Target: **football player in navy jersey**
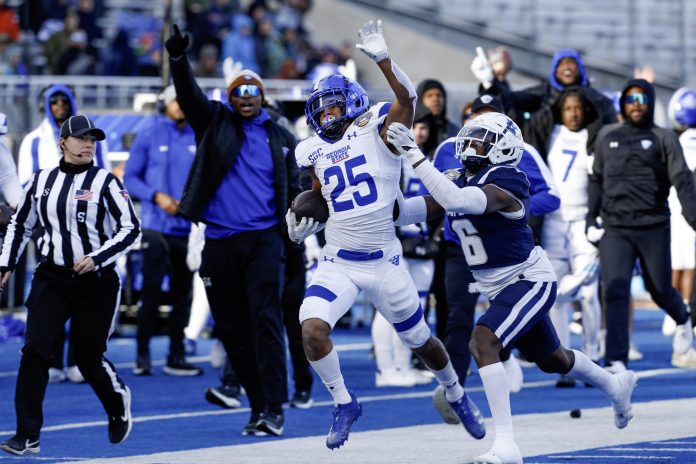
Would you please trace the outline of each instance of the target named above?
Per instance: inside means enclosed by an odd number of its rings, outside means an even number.
[[[534,244],[532,232],[527,223],[529,212],[529,184],[525,175],[516,168],[522,154],[523,142],[519,129],[511,119],[501,113],[487,113],[477,117],[464,126],[457,136],[455,156],[463,163],[463,169],[440,173],[418,149],[408,128],[396,122],[388,127],[388,140],[412,165],[431,195],[401,201],[397,224],[413,221],[421,221],[446,211],[461,242],[464,255],[475,279],[474,289],[487,295],[491,303],[489,310],[477,321],[470,345],[472,353],[477,363],[495,425],[496,433],[492,449],[474,459],[475,463],[522,463],[522,457],[513,435],[508,380],[498,352],[511,345],[517,348],[545,372],[564,374],[598,387],[607,395],[613,404],[616,426],[623,429],[632,417],[630,399],[638,378],[633,371],[612,374],[597,366],[584,353],[561,346],[548,314],[556,295],[556,278],[552,267],[543,250]]]

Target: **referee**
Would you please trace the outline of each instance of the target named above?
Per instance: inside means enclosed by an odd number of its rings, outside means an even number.
[[[26,304],[28,309],[26,337],[16,383],[15,404],[17,420],[16,435],[1,444],[0,448],[12,454],[21,455],[40,452],[39,437],[43,421],[42,404],[48,381],[49,356],[56,339],[69,319],[75,335],[77,365],[97,395],[108,415],[108,433],[110,442],[116,444],[125,440],[131,429],[130,390],[117,375],[113,365],[104,356],[118,306],[120,281],[114,267],[115,260],[128,251],[140,237],[140,226],[127,192],[119,180],[109,172],[93,165],[97,142],[105,138],[104,132],[94,126],[85,115],[71,116],[61,126],[59,144],[63,156],[58,167],[35,172],[23,192],[8,229],[0,258],[0,290],[4,287],[35,227],[40,226],[43,231],[37,246],[40,257]]]

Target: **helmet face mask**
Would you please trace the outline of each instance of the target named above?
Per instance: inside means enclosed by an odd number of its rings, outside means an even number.
[[[305,115],[308,123],[323,140],[333,142],[340,139],[346,126],[354,119],[368,109],[369,101],[365,90],[357,83],[341,75],[331,75],[320,80],[315,84],[312,92],[305,105]],[[337,106],[340,110],[340,116],[335,115]]]
[[[461,161],[468,171],[487,164],[496,165],[507,165],[516,166],[521,158],[524,146],[520,130],[514,122],[502,113],[485,113],[469,121],[457,134],[455,145],[456,152],[455,158]]]

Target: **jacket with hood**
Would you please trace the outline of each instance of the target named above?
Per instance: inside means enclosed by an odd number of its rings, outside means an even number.
[[[531,117],[528,134],[523,140],[536,148],[544,161],[547,162],[548,153],[550,138],[555,126],[561,124],[561,105],[565,95],[569,93],[578,93],[583,101],[583,105],[585,112],[584,118],[585,127],[588,133],[588,138],[586,147],[588,155],[592,153],[594,149],[594,144],[598,134],[603,125],[600,115],[600,110],[593,101],[586,97],[587,87],[573,86],[566,89],[560,94],[558,99],[553,106],[543,108],[538,111]]]
[[[525,141],[530,135],[530,126],[525,119],[524,113],[532,114],[541,109],[547,107],[553,107],[566,86],[557,81],[555,74],[560,61],[566,58],[573,58],[578,65],[579,81],[573,84],[584,88],[585,95],[598,110],[603,124],[616,123],[616,116],[612,101],[603,94],[590,86],[589,79],[580,54],[574,49],[560,49],[553,56],[548,80],[542,82],[538,85],[518,91],[511,91],[507,83],[494,79],[490,88],[486,90],[479,86],[479,93],[496,95],[501,99],[506,111],[521,127]]]
[[[77,109],[74,94],[70,88],[64,85],[51,85],[42,93],[42,100],[39,107],[43,109],[44,117],[38,127],[26,135],[21,142],[18,155],[18,178],[23,185],[27,183],[33,173],[41,169],[58,167],[62,155],[58,147],[60,135],[60,127],[51,113],[50,98],[57,93],[61,93],[67,96],[70,102],[70,115],[77,115]],[[108,147],[105,140],[98,143],[94,161],[96,165],[111,172],[111,167],[108,157]]]
[[[683,209],[682,214],[692,228],[696,229],[696,190],[693,175],[688,168],[678,138],[673,131],[658,127],[654,125],[655,92],[653,86],[643,79],[631,79],[623,88],[620,101],[625,122],[604,127],[600,132],[595,143],[595,157],[589,185],[589,208],[587,226],[595,224],[600,216],[604,225],[613,227],[637,228],[641,227],[668,226],[670,219],[670,212],[667,201],[671,186],[675,187]],[[648,97],[648,111],[640,124],[632,123],[625,113],[624,104],[628,88],[641,87]]]
[[[217,101],[210,101],[197,84],[188,61],[185,55],[178,60],[170,59],[171,70],[176,91],[177,99],[195,134],[197,145],[196,153],[179,206],[179,212],[194,222],[200,222],[209,203],[215,195],[223,180],[238,158],[245,136],[242,125],[243,120],[227,105]],[[274,169],[274,181],[276,208],[276,214],[282,229],[286,228],[284,216],[290,203],[300,192],[299,169],[295,160],[296,139],[293,135],[269,117],[263,124],[266,130]],[[239,199],[230,198],[229,201],[233,203]]]
[[[428,90],[435,88],[439,89],[442,93],[443,97],[443,108],[441,114],[437,115],[433,115],[430,126],[430,134],[423,147],[427,153],[433,153],[440,143],[450,137],[456,136],[460,127],[450,121],[446,118],[447,108],[447,94],[443,84],[439,81],[434,79],[426,79],[419,84],[417,90],[418,101],[422,103],[423,94]]]

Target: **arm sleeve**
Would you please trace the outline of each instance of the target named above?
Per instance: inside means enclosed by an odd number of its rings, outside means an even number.
[[[177,60],[170,58],[170,64],[172,76],[175,87],[178,102],[182,110],[186,116],[187,121],[197,134],[203,133],[211,121],[213,112],[212,107],[213,105],[200,88],[196,81],[185,53],[181,58]]]
[[[152,140],[152,134],[150,131],[140,132],[136,137],[130,150],[130,154],[124,170],[124,182],[130,193],[142,201],[151,202],[154,195],[157,189],[145,182],[145,177],[148,161],[148,142]]]
[[[417,196],[405,199],[401,191],[397,191],[397,201],[399,208],[399,215],[395,222],[395,225],[400,226],[425,222],[427,219],[427,208],[425,200],[423,196]]]
[[[13,216],[7,229],[0,257],[0,268],[13,271],[17,261],[27,243],[30,239],[37,220],[37,211],[34,195],[37,174],[34,174],[24,189],[21,195],[17,210]]]
[[[114,176],[109,173],[110,179],[103,193],[107,210],[114,234],[98,249],[88,254],[94,261],[97,269],[101,268],[114,262],[132,248],[141,237],[140,225],[132,203],[120,181]]]
[[[676,189],[680,203],[682,207],[682,214],[691,227],[696,230],[696,189],[694,181],[694,174],[688,168],[681,146],[677,137],[672,132],[663,137],[662,143],[667,159],[667,169],[670,182]]]
[[[0,136],[0,189],[3,195],[10,205],[14,208],[18,205],[22,191],[21,185],[18,178],[17,169],[10,150],[5,141],[4,136]]]
[[[534,216],[541,216],[552,212],[560,207],[560,196],[551,173],[536,150],[532,146],[527,146],[520,162],[519,169],[526,174],[530,185],[530,214]]]
[[[427,159],[415,168],[416,173],[437,203],[445,209],[445,211],[466,214],[482,214],[486,211],[487,201],[486,195],[479,187],[468,187],[460,188],[447,178],[444,174],[439,172]]]

